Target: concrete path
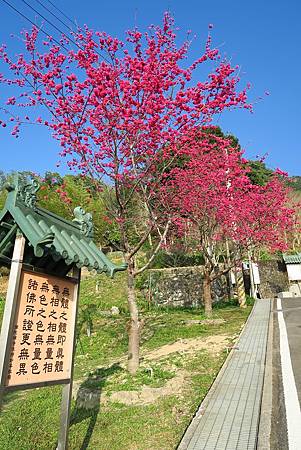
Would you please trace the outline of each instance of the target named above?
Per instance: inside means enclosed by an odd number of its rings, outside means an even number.
[[[272,301],[264,299],[257,300],[236,346],[232,351],[205,399],[187,430],[177,450],[252,450],[256,448],[257,436],[261,402],[270,311]]]

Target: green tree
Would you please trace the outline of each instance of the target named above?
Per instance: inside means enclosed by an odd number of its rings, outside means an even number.
[[[118,238],[119,239],[116,226],[111,221],[108,216],[108,212],[105,206],[105,197],[110,189],[110,187],[103,185],[97,187],[88,177],[84,178],[80,176],[68,175],[61,177],[58,173],[47,172],[42,180],[42,184],[39,193],[39,205],[69,220],[74,218],[73,213],[75,206],[82,206],[86,211],[91,213],[93,217],[95,239],[101,246],[111,245],[114,241],[117,247]]]
[[[250,171],[248,174],[249,179],[251,180],[253,184],[263,186],[268,183],[274,174],[274,170],[267,168],[264,162],[260,160],[249,160],[247,163],[248,168],[249,167]]]

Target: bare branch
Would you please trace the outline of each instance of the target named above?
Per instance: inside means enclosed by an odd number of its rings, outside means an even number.
[[[155,225],[153,222],[151,225],[145,233],[138,243],[131,252],[129,256],[129,258],[133,257],[138,251],[141,247],[146,241],[147,240],[149,235],[153,229]]]
[[[134,272],[134,276],[136,276],[141,273],[148,268],[154,259],[159,250],[160,249],[162,244],[166,238],[169,227],[170,227],[171,221],[169,220],[166,225],[165,228],[164,232],[159,242],[152,255],[146,264],[140,269]]]

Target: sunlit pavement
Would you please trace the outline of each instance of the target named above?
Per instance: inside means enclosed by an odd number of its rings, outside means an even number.
[[[273,357],[272,364],[273,368],[272,375],[272,405],[270,446],[271,450],[301,450],[301,415],[300,411],[301,393],[301,298],[287,298],[285,299],[275,299],[273,306]]]
[[[182,439],[178,450],[255,450],[257,442],[257,435],[261,404],[265,365],[268,331],[271,305],[271,301],[267,299],[261,299],[256,301],[251,314],[238,341],[197,413]]]

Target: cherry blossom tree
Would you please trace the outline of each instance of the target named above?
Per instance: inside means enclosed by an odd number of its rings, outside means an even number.
[[[128,266],[128,303],[130,314],[128,366],[131,373],[135,373],[139,363],[139,346],[140,324],[135,294],[135,276],[148,267],[165,239],[171,222],[171,208],[157,208],[164,176],[178,156],[180,136],[185,136],[191,127],[210,123],[215,115],[236,107],[251,109],[247,101],[246,89],[239,91],[237,69],[221,57],[219,50],[212,48],[210,35],[200,56],[189,65],[187,60],[191,41],[190,34],[182,45],[177,45],[177,38],[173,18],[165,13],[162,26],[152,26],[143,34],[137,29],[127,32],[125,40],[114,38],[103,32],[94,32],[86,27],[73,34],[71,42],[65,35],[59,42],[50,37],[44,41],[37,27],[23,33],[25,52],[12,59],[3,45],[0,50],[0,57],[8,67],[9,76],[2,75],[0,82],[12,88],[12,94],[3,107],[2,127],[12,124],[11,134],[17,138],[23,125],[29,123],[47,127],[61,146],[61,156],[65,157],[70,168],[92,178],[97,182],[103,181],[110,186],[108,197],[108,209],[111,219],[117,224],[120,234],[120,246]],[[149,259],[142,267],[137,267],[134,257],[148,239],[151,233],[159,234]],[[196,71],[207,64],[207,75],[203,81],[196,79]],[[138,210],[134,206],[138,201],[142,207]],[[133,224],[136,230],[133,237]]]
[[[245,256],[248,251],[260,246],[264,246],[272,250],[283,250],[286,246],[285,233],[293,227],[295,210],[289,206],[288,190],[276,172],[265,185],[254,185],[249,176],[250,169],[238,145],[233,145],[232,137],[218,136],[212,127],[192,128],[181,140],[181,164],[171,169],[167,176],[165,202],[174,206],[174,219],[180,234],[188,228],[194,245],[202,251],[205,260],[204,269],[203,294],[206,316],[212,315],[212,303],[211,286],[213,281],[225,274]],[[226,242],[231,253],[230,258],[224,257],[221,265],[221,255],[225,253]]]

